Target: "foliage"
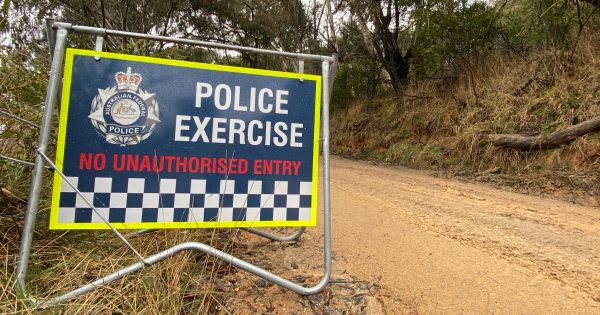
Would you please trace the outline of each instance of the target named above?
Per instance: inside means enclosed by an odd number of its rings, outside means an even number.
[[[568,1],[538,1],[516,1],[512,3],[507,3],[504,9],[505,11],[499,22],[502,28],[504,41],[506,45],[515,50],[519,49],[528,48],[537,45],[548,46],[557,44],[561,45],[565,45],[569,43],[577,26],[577,15],[573,6],[568,5]]]
[[[340,65],[336,74],[333,92],[333,102],[332,106],[334,110],[340,109],[345,107],[353,101],[362,97],[371,97],[376,95],[381,85],[381,70],[379,65],[376,60],[370,58],[368,48],[362,40],[360,32],[356,23],[348,22],[343,25],[337,44],[338,46]]]
[[[597,133],[589,134],[557,149],[537,152],[523,152],[499,149],[490,143],[489,134],[511,133],[540,136],[572,126],[600,115],[598,103],[600,95],[600,38],[597,33],[583,32],[578,45],[570,47],[554,47],[516,54],[499,49],[489,52],[485,59],[480,60],[473,72],[474,81],[478,82],[478,95],[473,95],[467,79],[471,74],[459,72],[460,77],[452,82],[441,82],[437,80],[425,80],[408,85],[404,95],[392,98],[364,99],[332,115],[332,146],[337,154],[378,160],[418,168],[426,168],[457,174],[488,177],[496,174],[512,178],[519,183],[526,181],[536,190],[547,192],[547,180],[550,176],[566,189],[579,195],[578,202],[589,203],[588,195],[597,194],[597,182],[600,177],[597,166],[600,161],[600,142]],[[572,178],[581,178],[583,182],[575,184]],[[598,205],[596,197],[591,204]]]
[[[459,68],[468,64],[467,60],[485,53],[493,46],[497,36],[496,17],[495,10],[484,2],[475,2],[470,4],[466,1],[442,0],[438,1],[428,1],[425,5],[415,8],[413,13],[414,25],[414,42],[413,51],[415,56],[412,65],[412,73],[417,79],[425,77],[449,67],[456,73]]]
[[[46,62],[47,58],[42,60],[38,59],[29,60],[30,52],[20,49],[5,49],[0,50],[0,103],[0,110],[25,118],[30,121],[38,123],[41,116],[42,107],[47,79],[46,75],[47,71]],[[6,124],[7,128],[0,137],[0,154],[8,155],[25,160],[33,160],[33,152],[32,147],[37,137],[37,131],[26,124],[10,120],[4,116],[0,116],[0,120]],[[4,171],[0,177],[0,185],[12,183],[12,180],[7,182],[7,177],[12,176],[12,166],[2,161],[0,165]],[[14,184],[20,184],[19,180],[23,178],[18,178]],[[25,169],[18,167],[21,172]]]
[[[174,0],[165,1],[153,0],[146,1],[110,0],[93,1],[81,0],[64,1],[58,0],[10,0],[8,16],[3,14],[4,28],[0,30],[12,47],[30,46],[38,42],[43,45],[43,18],[54,16],[59,20],[76,24],[173,37],[185,37],[260,48],[290,51],[306,51],[315,42],[311,38],[312,26],[300,0],[289,1],[277,0],[262,1],[256,0],[236,1]],[[241,64],[254,67],[291,69],[292,66],[270,56],[262,57],[252,54],[231,55],[221,51],[209,51],[191,47],[177,47],[176,51],[187,57],[201,56],[201,61]],[[105,49],[109,51],[125,51],[138,54],[157,54],[168,55],[168,50],[174,46],[168,43],[115,37],[105,38]],[[74,34],[68,38],[73,46],[93,48],[93,40],[88,36],[78,36]]]
[[[387,151],[385,155],[385,161],[392,162],[397,161],[401,163],[406,163],[416,155],[421,149],[419,144],[414,142],[410,140],[406,140],[398,143],[393,144]]]
[[[399,94],[410,80],[422,80],[450,72],[454,77],[462,70],[472,71],[480,57],[495,49],[504,49],[519,53],[539,46],[572,45],[576,42],[576,36],[586,27],[598,30],[599,22],[596,1],[562,0],[503,0],[491,5],[488,1],[446,0],[332,0],[331,8],[336,16],[337,25],[326,31],[326,3],[276,0],[244,0],[224,1],[193,0],[145,1],[115,0],[88,1],[84,0],[7,0],[2,3],[0,24],[3,43],[20,48],[45,47],[42,17],[56,15],[59,19],[78,24],[160,35],[187,37],[259,48],[322,54],[338,53],[341,60],[334,104],[338,107],[354,99],[372,96],[391,87]],[[271,56],[246,53],[228,53],[222,51],[141,40],[107,37],[106,49],[208,62],[293,71],[297,68],[295,61]],[[87,37],[69,36],[73,45],[91,48],[94,40]],[[307,64],[307,71],[318,72],[318,65]]]

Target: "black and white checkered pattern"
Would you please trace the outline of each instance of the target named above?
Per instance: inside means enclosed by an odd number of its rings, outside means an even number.
[[[182,222],[289,221],[310,221],[311,207],[312,182],[218,180],[214,184],[204,179],[183,180],[166,178],[153,180],[143,178],[67,177],[94,206],[103,217],[112,223]],[[58,223],[88,223],[103,222],[100,218],[72,188],[63,179],[59,207]]]

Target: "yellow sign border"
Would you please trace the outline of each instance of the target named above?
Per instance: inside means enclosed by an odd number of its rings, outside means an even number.
[[[312,184],[311,219],[303,221],[263,221],[205,222],[156,222],[134,223],[110,223],[117,229],[161,229],[184,228],[229,228],[252,227],[296,227],[303,226],[307,227],[316,226],[318,199],[318,173],[319,151],[320,114],[321,100],[321,76],[305,74],[229,66],[219,65],[132,55],[68,48],[65,57],[65,65],[58,135],[56,157],[56,167],[62,171],[65,148],[65,141],[67,127],[73,63],[75,56],[87,56],[147,63],[197,69],[283,78],[310,80],[316,82],[315,105]],[[50,220],[50,230],[79,229],[110,229],[105,223],[58,223],[60,194],[61,192],[62,178],[56,171],[54,176]]]

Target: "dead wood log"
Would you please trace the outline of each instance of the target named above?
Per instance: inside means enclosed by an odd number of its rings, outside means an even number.
[[[490,135],[490,140],[495,146],[516,148],[526,150],[536,150],[554,148],[572,141],[581,136],[595,131],[600,130],[600,116],[599,116],[559,131],[537,137],[514,134],[494,134]]]

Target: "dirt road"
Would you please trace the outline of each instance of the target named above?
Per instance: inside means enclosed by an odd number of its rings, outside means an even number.
[[[373,166],[334,157],[332,162],[333,246],[335,251],[334,274],[351,274],[368,281],[377,281],[413,312],[424,314],[475,313],[514,314],[600,314],[600,209],[580,206],[550,199],[546,199],[502,191],[478,184],[471,184],[432,177],[422,172]],[[386,305],[388,313],[402,312],[395,306]],[[309,238],[320,233],[319,229],[309,231]]]
[[[433,177],[424,172],[378,166],[333,157],[332,163],[333,273],[331,284],[320,294],[303,297],[248,273],[226,266],[220,261],[205,260],[204,264],[218,271],[214,280],[214,291],[211,297],[223,314],[547,314],[600,314],[600,209],[503,191],[479,184],[471,184]],[[309,286],[318,282],[322,271],[322,228],[309,228],[298,243],[273,242],[235,229],[221,230],[225,250],[294,281]],[[178,277],[167,287],[155,289],[168,297],[189,292],[178,287]],[[201,273],[186,275],[191,279],[204,279]],[[201,262],[208,257],[199,255],[190,262]],[[88,305],[86,298],[74,306]],[[189,233],[190,241],[197,234]]]

